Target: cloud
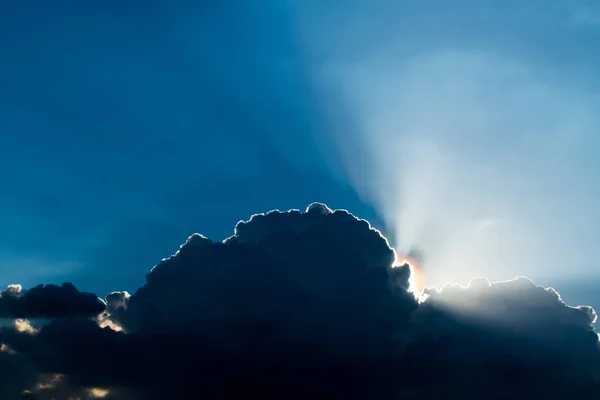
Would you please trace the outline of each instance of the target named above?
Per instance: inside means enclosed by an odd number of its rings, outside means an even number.
[[[410,370],[409,386],[422,390],[431,385],[430,398],[442,393],[450,396],[459,395],[463,398],[503,398],[510,395],[515,398],[569,398],[569,392],[575,388],[583,395],[592,395],[599,390],[600,354],[598,350],[598,338],[592,326],[597,314],[589,307],[571,307],[565,304],[554,289],[537,286],[527,278],[518,277],[512,280],[492,283],[483,278],[473,279],[468,286],[448,285],[440,289],[426,289],[427,299],[413,315],[414,341],[407,345],[407,360],[415,367]]]
[[[105,308],[105,303],[95,295],[78,291],[71,283],[63,283],[62,286],[52,285],[39,285],[23,292],[21,285],[10,285],[0,292],[0,318],[52,318],[59,317],[92,316],[100,314]]]
[[[342,210],[333,211],[321,204],[311,204],[305,212],[295,210],[254,215],[251,219],[237,224],[234,235],[223,242],[216,242],[197,234],[191,236],[175,255],[163,260],[147,276],[147,283],[132,295],[122,292],[111,293],[106,297],[107,311],[99,323],[90,319],[61,319],[43,326],[33,340],[17,347],[43,371],[68,376],[71,387],[80,390],[90,387],[135,389],[143,398],[168,398],[216,391],[224,380],[248,393],[267,394],[272,391],[305,393],[335,393],[345,384],[344,392],[377,393],[390,390],[394,333],[408,323],[410,312],[418,306],[414,297],[407,292],[409,268],[393,267],[395,256],[384,237],[367,223]],[[357,376],[356,384],[347,383],[344,375],[336,377],[324,372],[331,368]],[[23,340],[24,333],[12,332],[8,345]],[[108,321],[125,329],[121,333],[111,329]],[[281,384],[272,388],[273,379]]]
[[[599,389],[596,379],[600,367],[597,335],[591,326],[596,316],[591,307],[568,307],[555,290],[542,288],[525,278],[490,284],[486,279],[474,279],[468,287],[452,286],[426,290],[427,300],[419,305],[408,291],[410,268],[395,264],[395,254],[384,237],[366,222],[343,210],[332,210],[321,204],[312,204],[306,210],[272,211],[238,223],[232,237],[217,243],[199,234],[191,235],[174,255],[163,260],[146,275],[146,283],[133,294],[116,292],[106,295],[106,309],[102,314],[55,319],[30,331],[23,321],[2,329],[0,339],[7,351],[0,352],[0,368],[22,373],[22,379],[11,379],[8,398],[29,389],[28,398],[89,399],[100,396],[113,399],[228,398],[370,398],[433,399],[456,394],[468,399],[511,394],[512,398],[541,397],[557,399],[575,388],[583,395]],[[20,294],[22,289],[12,285],[5,293]],[[77,298],[84,304],[88,297]]]
[[[530,338],[539,344],[555,349],[574,351],[579,346],[583,346],[583,352],[595,353],[597,335],[592,328],[597,316],[594,310],[587,306],[571,307],[564,303],[555,289],[537,286],[526,277],[517,277],[513,280],[490,283],[484,278],[474,278],[467,287],[449,284],[439,289],[426,288],[424,292],[428,299],[421,305],[419,312],[428,312],[433,309],[447,314],[450,318],[468,321],[471,326],[483,327],[511,335]],[[574,336],[568,340],[570,335]]]
[[[23,390],[36,384],[36,378],[35,371],[27,362],[24,356],[10,352],[0,351],[0,398],[5,399],[18,399]]]

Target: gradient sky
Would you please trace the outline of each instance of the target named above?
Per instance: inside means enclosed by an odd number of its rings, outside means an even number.
[[[303,207],[316,200],[368,219],[396,242],[422,246],[434,261],[452,260],[446,271],[431,275],[433,281],[482,275],[505,280],[517,274],[531,276],[537,283],[554,285],[569,301],[594,302],[593,293],[578,290],[578,281],[596,273],[598,226],[597,199],[600,192],[598,117],[600,9],[593,1],[311,1],[51,1],[8,1],[0,3],[0,170],[3,188],[0,194],[0,284],[72,281],[81,289],[101,293],[113,290],[136,290],[151,266],[171,253],[194,231],[219,241],[232,234],[234,223],[256,212]],[[484,243],[462,235],[464,226],[492,227],[504,221],[518,224]],[[479,253],[464,267],[456,267],[470,253]]]

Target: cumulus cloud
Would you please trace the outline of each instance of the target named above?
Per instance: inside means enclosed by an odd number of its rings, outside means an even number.
[[[409,386],[422,390],[430,386],[428,393],[434,398],[442,393],[450,396],[459,395],[463,398],[543,398],[560,399],[569,398],[574,387],[583,395],[594,395],[599,389],[600,357],[597,334],[592,330],[597,314],[589,307],[571,307],[565,304],[554,289],[537,286],[528,278],[518,277],[512,280],[492,283],[483,278],[473,279],[468,286],[447,285],[440,289],[425,288],[427,298],[413,315],[413,341],[407,345],[407,356],[414,368],[410,370]]]
[[[598,339],[592,327],[596,314],[591,308],[566,306],[556,291],[537,286],[526,278],[492,284],[483,279],[473,280],[468,287],[453,286],[426,290],[427,300],[418,305],[409,288],[410,268],[395,264],[396,257],[385,238],[366,222],[343,210],[332,210],[318,202],[301,211],[272,211],[238,223],[233,236],[220,243],[198,234],[192,235],[173,256],[162,260],[146,276],[148,282],[133,294],[115,291],[106,296],[106,308],[97,313],[75,313],[72,318],[58,318],[31,331],[20,322],[3,329],[0,340],[8,351],[0,351],[0,367],[13,374],[8,400],[27,389],[26,398],[72,398],[151,399],[190,398],[411,398],[430,399],[459,394],[463,398],[491,398],[495,396],[563,398],[573,386],[582,394],[599,390],[596,371],[600,371]],[[4,291],[15,296],[23,291],[16,286]],[[85,304],[89,295],[78,300]],[[13,378],[21,370],[21,379]]]
[[[10,285],[0,292],[0,318],[45,318],[87,316],[97,315],[104,311],[105,303],[95,295],[78,291],[71,283],[64,283],[60,286],[54,285],[40,285],[25,291],[20,285]]]
[[[513,280],[497,282],[491,285],[485,278],[472,279],[467,287],[454,284],[448,284],[438,290],[428,288],[424,292],[429,298],[428,306],[433,304],[457,312],[469,313],[474,314],[488,322],[494,320],[514,325],[518,322],[519,328],[545,329],[546,324],[562,324],[572,326],[583,331],[592,331],[597,317],[595,312],[591,307],[585,306],[571,307],[565,304],[556,290],[537,286],[529,279],[525,277],[517,277]]]

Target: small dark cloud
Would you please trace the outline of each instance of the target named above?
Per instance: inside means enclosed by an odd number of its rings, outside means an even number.
[[[592,327],[596,314],[590,307],[568,307],[555,290],[540,287],[525,278],[490,284],[486,279],[475,279],[466,287],[448,285],[440,290],[426,289],[428,299],[419,305],[408,291],[409,267],[394,267],[394,253],[383,236],[366,222],[343,210],[332,210],[315,202],[304,211],[272,211],[238,223],[233,236],[219,243],[198,234],[190,236],[175,255],[164,259],[147,274],[146,283],[133,294],[116,292],[106,295],[106,309],[99,315],[55,319],[33,330],[23,320],[1,330],[0,367],[13,377],[5,398],[30,389],[29,398],[90,399],[103,394],[112,399],[231,398],[434,399],[452,397],[467,399],[528,398],[567,399],[574,393],[592,398],[600,389],[597,379],[600,365],[597,336]],[[17,286],[4,291],[10,296],[21,295]]]
[[[10,285],[0,292],[0,318],[46,318],[88,316],[94,316],[103,312],[105,308],[104,302],[95,295],[90,293],[80,292],[70,283],[64,283],[60,286],[54,285],[39,285],[24,291],[20,285]]]

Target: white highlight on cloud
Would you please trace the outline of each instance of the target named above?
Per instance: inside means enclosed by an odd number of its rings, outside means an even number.
[[[14,327],[17,332],[24,333],[31,335],[35,335],[39,332],[39,328],[32,325],[30,321],[25,319],[16,319],[14,322]]]
[[[110,395],[110,391],[105,389],[99,388],[90,388],[92,389],[88,389],[88,393],[91,398],[94,399],[102,399],[107,397]]]

